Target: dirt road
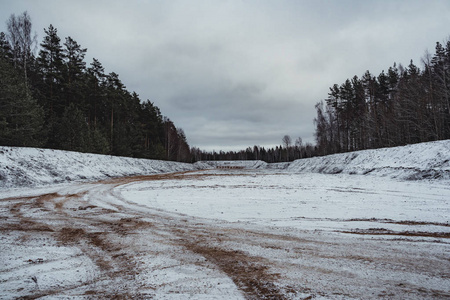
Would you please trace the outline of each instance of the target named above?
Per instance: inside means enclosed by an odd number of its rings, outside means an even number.
[[[0,299],[18,298],[33,299],[45,296],[116,299],[187,299],[369,299],[373,298],[400,299],[410,298],[423,299],[450,298],[450,260],[448,236],[409,236],[405,233],[393,235],[377,231],[349,232],[302,230],[293,228],[195,217],[178,212],[172,212],[132,202],[122,195],[121,188],[131,183],[164,180],[202,180],[207,176],[248,176],[248,174],[206,174],[197,172],[137,177],[51,188],[46,193],[29,191],[23,196],[0,199]]]

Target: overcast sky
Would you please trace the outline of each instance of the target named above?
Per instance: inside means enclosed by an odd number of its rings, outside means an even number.
[[[433,54],[436,41],[444,42],[450,35],[450,0],[381,0],[377,1],[351,0],[268,1],[234,0],[213,1],[135,0],[120,1],[76,0],[0,0],[1,31],[6,31],[6,21],[12,13],[20,14],[27,9],[40,43],[44,36],[44,29],[51,24],[58,29],[58,34],[63,41],[68,35],[88,50],[86,60],[88,65],[94,57],[102,63],[107,73],[116,72],[129,91],[136,91],[142,100],[150,99],[179,127],[184,129],[190,145],[206,150],[240,150],[252,145],[269,146],[280,145],[282,137],[287,134],[294,140],[301,136],[305,142],[314,142],[314,104],[327,97],[329,87],[355,75],[362,76],[367,69],[376,75],[396,62],[407,66],[411,59],[421,67],[420,59],[427,49]]]

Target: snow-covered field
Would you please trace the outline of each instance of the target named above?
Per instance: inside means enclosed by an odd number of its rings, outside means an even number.
[[[0,253],[0,299],[27,297],[62,298],[215,299],[427,299],[450,298],[450,182],[449,178],[450,140],[396,148],[364,151],[296,161],[290,164],[268,165],[262,162],[203,162],[193,165],[108,157],[49,150],[0,147]],[[243,169],[215,169],[219,166],[245,167]],[[141,173],[154,175],[127,177],[121,176]],[[45,172],[38,169],[53,170],[54,175]]]
[[[175,180],[141,181],[123,185],[116,189],[124,198],[140,205],[201,218],[218,219],[230,222],[250,222],[256,224],[279,227],[284,226],[312,230],[359,230],[377,227],[385,230],[433,232],[442,231],[450,234],[450,188],[446,183],[434,182],[399,181],[383,178],[346,175],[333,176],[313,173],[308,174],[274,173],[263,170],[241,171],[210,170],[183,176],[183,180]]]

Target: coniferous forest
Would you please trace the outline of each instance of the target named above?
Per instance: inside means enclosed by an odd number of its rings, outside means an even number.
[[[280,146],[271,149],[255,146],[239,151],[206,152],[194,147],[190,148],[183,130],[162,114],[157,106],[149,100],[142,101],[135,92],[129,92],[116,73],[105,74],[104,68],[97,58],[88,64],[84,60],[87,50],[70,37],[61,40],[55,27],[51,25],[46,29],[44,39],[40,43],[32,32],[31,17],[25,12],[18,16],[13,15],[6,21],[7,31],[0,33],[0,146],[15,146],[39,147],[124,156],[191,162],[201,160],[262,160],[273,163],[320,155],[384,147],[391,147],[450,138],[450,41],[443,45],[437,41],[434,54],[426,53],[422,59],[422,70],[411,61],[407,67],[395,64],[375,77],[367,70],[362,77],[355,76],[331,87],[327,98],[316,104],[315,132],[316,144],[304,143],[299,137],[293,143],[289,135],[282,137]]]
[[[378,76],[374,76],[368,71],[360,78],[355,76],[340,85],[334,84],[330,89],[327,99],[316,104],[317,116],[315,120],[316,130],[315,134],[317,143],[316,147],[317,155],[322,155],[375,148],[399,146],[416,143],[447,139],[450,137],[450,40],[444,46],[437,41],[434,55],[427,52],[422,59],[423,70],[416,66],[412,60],[407,67],[394,65],[386,72],[382,71]]]
[[[31,17],[25,12],[19,16],[11,15],[7,22],[7,33],[0,32],[0,145],[39,147],[124,156],[182,161],[191,161],[190,150],[183,130],[175,126],[168,117],[163,117],[158,107],[149,100],[141,101],[138,94],[128,91],[116,73],[105,74],[103,65],[95,58],[88,66],[84,59],[87,50],[69,36],[62,41],[56,28],[51,25],[45,30],[45,36],[40,43],[40,49],[36,56],[33,50],[37,45],[36,37],[32,32]]]

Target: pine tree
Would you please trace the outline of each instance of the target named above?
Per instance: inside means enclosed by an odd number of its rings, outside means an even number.
[[[62,93],[62,85],[64,70],[64,58],[63,49],[60,43],[60,39],[57,34],[57,29],[50,25],[48,29],[44,29],[46,35],[41,45],[42,48],[37,59],[39,69],[42,80],[42,85],[39,87],[41,92],[45,99],[44,102],[48,110],[47,112],[49,120],[51,120],[57,116],[61,116],[63,113],[65,108],[63,99],[61,99]]]
[[[88,111],[88,124],[89,128],[95,130],[100,129],[101,125],[105,123],[105,117],[106,113],[103,109],[104,106],[105,108],[106,98],[105,79],[106,77],[103,66],[95,57],[87,70],[86,93],[86,104]]]
[[[63,53],[65,58],[66,72],[64,78],[64,82],[65,90],[64,95],[66,100],[68,104],[73,103],[76,101],[78,106],[84,105],[82,99],[84,94],[83,89],[85,88],[84,83],[85,81],[83,77],[86,70],[86,64],[84,61],[84,57],[87,50],[86,48],[83,49],[79,44],[70,37],[67,37],[64,44],[65,48],[64,47]]]

